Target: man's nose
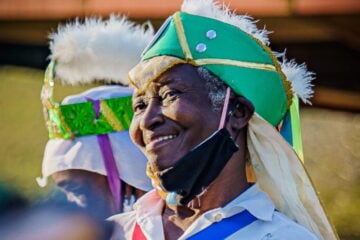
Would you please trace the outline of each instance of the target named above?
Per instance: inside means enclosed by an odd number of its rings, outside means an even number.
[[[153,99],[150,99],[147,106],[140,123],[140,128],[143,130],[151,130],[159,124],[163,122],[164,118],[163,117],[161,105],[160,101],[156,98],[151,98]]]

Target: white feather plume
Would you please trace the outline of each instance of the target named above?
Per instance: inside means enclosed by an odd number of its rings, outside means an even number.
[[[310,83],[315,79],[315,74],[312,72],[307,70],[307,67],[305,63],[299,64],[296,63],[294,59],[293,59],[289,61],[285,59],[282,60],[281,67],[282,71],[285,75],[287,79],[287,80],[291,82],[292,90],[303,102],[307,104],[311,104],[310,100],[309,100],[313,95],[314,92],[312,88],[314,84]]]
[[[213,0],[184,0],[181,10],[188,13],[201,16],[215,19],[235,26],[259,40],[264,44],[268,46],[270,44],[268,36],[270,32],[265,29],[258,29],[256,25],[256,20],[249,16],[245,15],[238,15],[223,4],[220,3]],[[312,97],[313,93],[311,81],[315,78],[315,73],[308,71],[304,63],[299,65],[293,60],[287,61],[285,57],[285,53],[272,52],[277,58],[282,58],[282,62],[279,61],[283,72],[286,76],[287,80],[291,82],[293,92],[305,103],[311,104],[309,100]]]
[[[84,22],[77,20],[64,26],[58,27],[58,32],[50,34],[50,48],[51,52],[50,59],[56,61],[56,77],[64,83],[74,85],[79,84],[90,83],[95,81],[114,82],[128,85],[127,75],[130,69],[140,61],[140,54],[153,37],[154,33],[153,26],[149,23],[142,25],[138,25],[130,21],[124,16],[111,15],[108,20],[104,20],[92,17],[86,18]]]
[[[184,1],[181,7],[181,11],[196,15],[215,19],[235,26],[256,38],[266,45],[269,45],[269,40],[268,36],[269,32],[265,29],[258,29],[256,25],[256,21],[250,16],[246,15],[238,15],[223,4],[222,5],[218,2],[211,0],[184,0]]]

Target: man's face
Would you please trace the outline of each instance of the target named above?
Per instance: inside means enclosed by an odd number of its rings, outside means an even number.
[[[196,68],[191,65],[183,64],[174,67],[167,71],[152,82],[135,82],[138,88],[135,92],[133,98],[134,117],[130,129],[130,135],[133,140],[142,150],[149,160],[151,165],[154,170],[162,170],[174,165],[179,159],[217,130],[220,119],[220,113],[214,112],[205,86],[205,81],[198,76]]]
[[[77,205],[86,209],[93,215],[102,219],[106,218],[114,213],[114,202],[110,191],[108,185],[107,181],[106,176],[91,172],[82,170],[63,170],[65,171],[60,171],[53,174],[52,177],[55,183],[60,189],[64,191],[69,201],[76,203]]]

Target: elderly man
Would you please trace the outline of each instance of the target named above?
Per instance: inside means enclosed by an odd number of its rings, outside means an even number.
[[[151,188],[151,183],[145,174],[146,164],[145,156],[141,152],[130,140],[128,129],[133,114],[131,101],[132,89],[121,85],[128,85],[127,73],[139,60],[140,53],[153,36],[152,28],[147,29],[143,26],[139,26],[129,21],[124,17],[112,16],[107,20],[88,18],[83,22],[75,21],[59,28],[58,32],[51,35],[50,47],[51,51],[51,61],[46,72],[44,85],[42,91],[42,101],[50,139],[46,145],[42,167],[43,177],[38,179],[39,185],[46,186],[48,176],[66,193],[68,199],[85,208],[91,213],[102,220],[115,213],[131,210],[133,202]],[[53,94],[56,79],[64,83],[75,85],[100,81],[117,85],[100,86],[95,87],[79,94],[68,96],[60,103],[55,101]]]
[[[147,174],[151,177],[155,189],[142,197],[135,205],[135,211],[110,218],[118,224],[114,239],[146,239],[151,240],[192,239],[336,239],[336,233],[330,225],[300,160],[294,149],[301,155],[301,150],[297,145],[299,138],[293,123],[297,120],[296,103],[297,95],[306,101],[311,93],[308,82],[313,78],[303,65],[298,66],[293,61],[280,63],[268,47],[266,30],[258,30],[249,17],[235,15],[227,9],[223,9],[209,0],[188,0],[183,3],[182,10],[168,18],[150,45],[143,51],[142,60],[129,74],[130,80],[136,89],[133,98],[134,115],[130,129],[130,136],[148,158]],[[292,146],[278,132],[279,128]]]

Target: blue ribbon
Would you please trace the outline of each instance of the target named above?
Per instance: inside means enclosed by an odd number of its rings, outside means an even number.
[[[241,229],[255,221],[257,219],[253,215],[246,210],[245,210],[241,212],[228,218],[226,218],[219,222],[214,223],[207,228],[203,230],[188,238],[187,240],[219,240],[224,239]]]

